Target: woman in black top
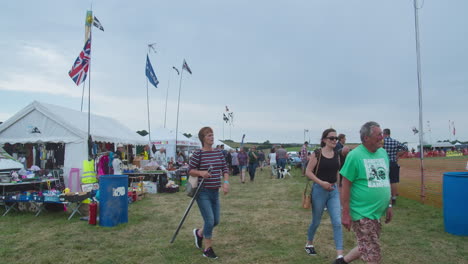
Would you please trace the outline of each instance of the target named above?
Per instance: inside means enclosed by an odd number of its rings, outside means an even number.
[[[306,171],[307,177],[314,182],[312,188],[312,214],[313,218],[308,230],[308,240],[304,250],[310,255],[317,255],[313,243],[314,235],[319,225],[324,210],[327,208],[331,219],[333,229],[335,245],[337,252],[337,258],[343,258],[343,239],[341,221],[341,213],[340,196],[337,183],[340,164],[339,155],[334,149],[336,145],[337,141],[336,131],[331,128],[325,130],[322,135],[321,142],[321,149],[316,150],[311,156]],[[318,169],[316,174],[316,165],[318,165]]]

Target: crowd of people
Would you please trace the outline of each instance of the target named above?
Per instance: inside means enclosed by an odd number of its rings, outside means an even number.
[[[392,208],[396,203],[399,172],[398,158],[404,155],[408,150],[406,146],[390,137],[390,129],[381,129],[378,123],[370,121],[364,124],[359,131],[361,144],[352,150],[345,146],[346,136],[331,128],[324,130],[321,137],[320,147],[311,153],[308,149],[308,141],[304,142],[300,153],[302,172],[313,183],[311,188],[312,220],[307,231],[307,241],[304,249],[309,256],[317,255],[316,247],[321,246],[314,244],[316,232],[319,227],[324,210],[328,211],[332,225],[334,241],[337,255],[334,263],[349,263],[359,258],[368,263],[379,263],[382,257],[381,252],[380,237],[382,228],[380,219],[385,216],[385,223],[390,222],[393,216]],[[257,168],[263,169],[266,162],[270,165],[272,177],[278,177],[278,170],[285,168],[288,154],[283,146],[273,147],[268,155],[254,146],[247,150],[242,147],[238,149],[225,150],[223,145],[213,147],[213,129],[204,126],[200,131],[198,136],[203,146],[201,150],[192,154],[189,163],[189,174],[198,178],[200,184],[204,178],[205,185],[200,185],[200,194],[196,199],[204,222],[203,227],[192,230],[196,246],[203,249],[203,256],[210,258],[217,258],[212,246],[213,228],[220,223],[220,214],[219,187],[226,195],[229,191],[229,175],[239,175],[241,183],[245,183],[245,172],[249,171],[250,181],[254,182]],[[344,255],[343,227],[348,230],[352,229],[356,236],[356,247]]]

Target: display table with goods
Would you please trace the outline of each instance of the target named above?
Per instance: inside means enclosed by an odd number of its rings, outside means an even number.
[[[59,169],[47,170],[43,170],[36,166],[32,166],[30,169],[26,170],[22,168],[18,169],[6,169],[0,170],[0,185],[2,188],[2,195],[4,196],[7,190],[12,191],[22,191],[32,189],[37,189],[42,192],[43,187],[46,183],[49,189],[57,185],[63,188],[63,185],[61,180],[63,171]]]
[[[81,214],[79,210],[84,200],[93,197],[93,192],[67,193],[63,193],[57,190],[47,190],[43,192],[31,191],[11,193],[0,196],[0,200],[3,204],[5,208],[5,211],[2,216],[6,215],[12,211],[27,211],[35,213],[35,216],[39,216],[43,212],[47,211],[47,206],[54,205],[60,206],[72,213],[68,218],[69,221],[77,212],[80,216]]]
[[[60,180],[56,179],[44,179],[36,178],[38,179],[26,180],[28,181],[15,182],[11,182],[5,183],[7,182],[2,182],[1,181],[0,186],[2,186],[2,196],[5,196],[6,192],[6,189],[10,188],[15,189],[19,189],[22,187],[27,187],[28,189],[32,187],[35,190],[37,186],[39,191],[42,191],[45,184],[50,185]]]

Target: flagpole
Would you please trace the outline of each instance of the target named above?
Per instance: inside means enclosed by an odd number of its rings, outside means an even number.
[[[85,83],[87,82],[83,82],[82,96],[81,103],[81,113],[83,110],[83,103],[84,99],[85,87]]]
[[[88,130],[87,139],[86,139],[88,143],[88,149],[87,151],[89,156],[89,149],[93,146],[90,146],[89,137],[90,139],[90,105],[91,99],[90,101],[91,95],[91,57],[92,53],[90,48],[90,53],[89,68],[88,90]],[[93,37],[92,36],[92,30],[90,27],[90,33],[89,38]],[[91,40],[92,42],[92,39]]]
[[[146,78],[146,82],[147,98],[147,113],[148,127],[149,143],[151,146],[151,134],[150,119],[150,115],[149,98],[148,80],[148,78]],[[150,47],[148,47],[148,51],[147,56],[149,56]]]
[[[178,132],[178,128],[179,114],[180,100],[181,88],[182,82],[182,78],[184,70],[183,65],[182,65],[180,77],[179,88],[178,100],[177,109],[176,127],[176,132],[175,149],[175,153],[177,153],[177,148]]]
[[[419,115],[419,132],[420,154],[420,162],[421,184],[421,199],[424,204],[425,198],[425,190],[424,161],[423,163],[424,158],[423,137],[423,122],[422,99],[422,86],[421,67],[420,52],[419,29],[418,13],[417,0],[413,0],[414,5],[415,25],[416,44],[417,66],[418,89]]]

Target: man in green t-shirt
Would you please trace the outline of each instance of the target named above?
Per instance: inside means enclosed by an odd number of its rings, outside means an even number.
[[[249,169],[250,181],[252,182],[254,181],[256,169],[258,165],[258,154],[256,150],[256,146],[253,146],[248,153],[249,167],[248,171]]]
[[[359,258],[368,263],[379,263],[381,259],[380,241],[379,240],[381,228],[380,218],[386,214],[386,223],[391,221],[393,214],[391,206],[391,194],[389,176],[389,159],[386,151],[382,148],[383,144],[383,138],[382,131],[379,124],[371,121],[366,123],[361,127],[360,134],[362,144],[349,153],[347,157],[344,165],[340,172],[343,176],[341,195],[343,211],[342,212],[342,223],[346,229],[350,230],[351,226],[356,234],[358,246],[350,251],[344,258],[338,259],[334,263],[348,263]]]

